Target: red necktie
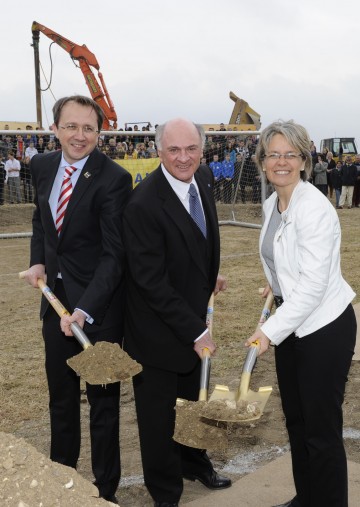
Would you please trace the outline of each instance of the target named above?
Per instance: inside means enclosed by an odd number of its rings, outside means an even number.
[[[73,189],[71,181],[71,175],[76,171],[76,167],[70,166],[65,168],[65,172],[60,192],[58,202],[56,216],[56,229],[59,236],[62,226],[67,205],[70,199]]]

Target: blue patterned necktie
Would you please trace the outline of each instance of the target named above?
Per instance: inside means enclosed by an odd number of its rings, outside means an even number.
[[[200,200],[195,186],[192,182],[190,185],[189,191],[190,214],[193,219],[201,231],[206,239],[206,225],[203,211],[201,205]]]

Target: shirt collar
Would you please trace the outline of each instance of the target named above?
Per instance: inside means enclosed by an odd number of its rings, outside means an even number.
[[[63,153],[62,156],[60,166],[61,169],[65,169],[65,168],[70,166],[74,167],[81,172],[81,171],[83,168],[89,157],[89,156],[86,157],[72,164],[69,164],[64,157]]]
[[[161,164],[161,168],[164,175],[167,180],[174,191],[180,198],[184,200],[187,198],[189,189],[190,188],[190,184],[193,183],[196,188],[196,189],[199,194],[199,191],[198,186],[194,177],[193,175],[192,180],[190,183],[184,182],[179,180],[174,177],[168,172],[163,164]]]

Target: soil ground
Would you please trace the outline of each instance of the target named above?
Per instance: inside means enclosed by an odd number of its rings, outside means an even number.
[[[38,317],[40,293],[19,280],[17,274],[28,266],[29,238],[0,239],[0,319],[0,433],[0,460],[5,445],[16,445],[9,434],[26,439],[23,447],[29,444],[46,457],[49,453],[48,397],[44,368],[44,356],[40,322]],[[213,330],[218,349],[212,360],[210,393],[215,384],[226,384],[233,390],[237,387],[246,351],[243,344],[257,324],[263,301],[258,294],[258,287],[264,286],[264,278],[258,256],[258,244],[259,229],[229,226],[220,226],[222,244],[221,273],[227,277],[228,290],[215,298]],[[251,388],[256,390],[261,386],[272,386],[273,390],[262,417],[257,421],[239,425],[230,425],[227,430],[229,445],[225,451],[213,451],[209,453],[217,469],[223,470],[235,480],[258,466],[275,458],[286,449],[288,443],[280,404],[272,350],[259,359],[251,379]],[[131,382],[123,382],[121,389],[121,433],[122,479],[117,495],[122,507],[146,507],[153,505],[143,484],[136,418]],[[344,276],[356,292],[360,294],[360,266],[359,262],[360,230],[360,209],[338,210],[342,227],[342,268]],[[360,362],[353,362],[349,376],[344,407],[345,442],[349,459],[360,464],[360,439],[351,437],[360,433]],[[0,233],[29,230],[32,205],[1,206],[0,213]],[[78,471],[83,478],[92,481],[88,424],[88,408],[84,384],[82,400],[82,447]],[[207,493],[202,485],[185,481],[183,504]],[[260,206],[252,205],[243,210],[241,220],[260,223]],[[40,457],[27,451],[28,460],[34,468]],[[219,217],[223,220],[228,218],[228,212],[223,206],[219,211]],[[360,300],[358,294],[353,303]],[[66,505],[50,503],[44,505]],[[21,472],[19,464],[17,473]],[[241,466],[233,465],[240,462]]]

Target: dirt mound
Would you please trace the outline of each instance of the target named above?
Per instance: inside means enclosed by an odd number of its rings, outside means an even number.
[[[68,365],[86,381],[91,384],[105,385],[123,380],[127,380],[139,373],[142,369],[141,365],[134,360],[124,351],[120,347],[118,343],[104,342],[97,342],[94,346],[90,346],[77,355],[67,360]]]
[[[97,488],[78,474],[75,469],[58,464],[45,457],[23,439],[19,439],[10,434],[0,432],[0,504],[4,507],[51,507],[60,506],[83,507],[105,507],[113,504],[99,498]]]

